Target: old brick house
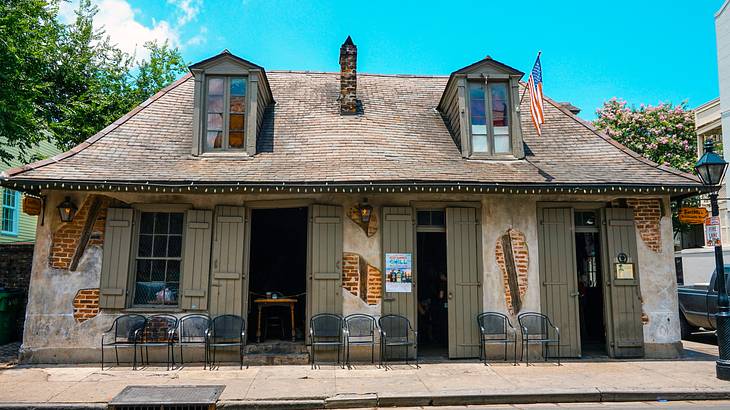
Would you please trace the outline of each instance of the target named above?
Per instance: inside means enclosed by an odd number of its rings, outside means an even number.
[[[271,292],[298,299],[292,337],[301,342],[309,317],[319,312],[407,315],[420,331],[422,350],[457,358],[478,355],[475,315],[482,311],[504,312],[512,316],[525,311],[544,311],[561,327],[563,356],[578,357],[592,351],[616,357],[675,357],[681,348],[673,258],[670,197],[698,193],[702,188],[695,177],[645,160],[580,120],[563,105],[546,99],[546,123],[539,137],[530,122],[528,96],[521,100],[523,73],[488,57],[447,76],[357,74],[357,49],[349,38],[340,48],[341,73],[268,71],[227,51],[191,66],[189,73],[77,147],[51,159],[4,172],[2,185],[45,197],[45,224],[39,224],[23,352],[26,361],[97,361],[100,333],[122,312],[233,313],[248,317],[251,329],[258,327],[254,300]],[[62,223],[55,208],[67,198],[80,208],[72,222]],[[276,326],[263,328],[278,337]]]

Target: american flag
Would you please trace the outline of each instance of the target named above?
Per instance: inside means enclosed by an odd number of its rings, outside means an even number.
[[[528,80],[528,89],[530,96],[530,111],[532,120],[538,134],[541,135],[541,125],[545,123],[543,103],[542,76],[542,72],[540,60],[540,52],[538,55]]]

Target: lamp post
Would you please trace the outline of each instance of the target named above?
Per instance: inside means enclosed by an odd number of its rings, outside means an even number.
[[[722,246],[718,242],[715,246],[715,258],[717,297],[716,332],[718,339],[719,357],[716,363],[716,377],[723,380],[730,380],[730,302],[727,291]],[[719,155],[714,152],[714,145],[712,141],[707,141],[704,146],[705,152],[694,167],[705,186],[716,187],[709,195],[711,204],[711,213],[713,217],[719,217],[718,196],[717,192],[722,181],[728,165]]]

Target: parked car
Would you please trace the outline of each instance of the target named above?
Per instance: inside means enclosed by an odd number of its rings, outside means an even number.
[[[693,332],[702,328],[706,330],[716,330],[716,321],[715,316],[717,312],[717,285],[716,280],[717,272],[713,272],[709,283],[679,286],[678,291],[679,311],[682,337],[683,339]],[[725,265],[726,283],[730,288],[730,265]]]

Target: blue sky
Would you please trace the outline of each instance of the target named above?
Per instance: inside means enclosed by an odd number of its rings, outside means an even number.
[[[367,1],[155,0],[97,0],[100,12],[97,20],[123,48],[130,49],[148,39],[168,39],[180,48],[186,60],[195,62],[215,54],[225,48],[270,70],[284,69],[326,71],[338,71],[338,48],[349,34],[359,48],[358,67],[360,72],[446,75],[487,55],[528,73],[538,50],[543,50],[544,93],[557,100],[569,101],[582,109],[581,117],[593,120],[595,109],[612,97],[622,98],[635,105],[687,101],[692,108],[718,96],[714,17],[722,2],[718,0],[666,1],[507,1],[433,2]]]

